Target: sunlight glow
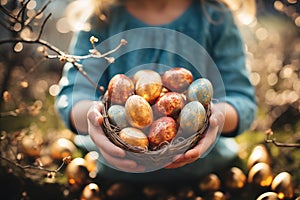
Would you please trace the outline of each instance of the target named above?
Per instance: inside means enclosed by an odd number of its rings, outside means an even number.
[[[27,4],[27,8],[28,10],[32,10],[36,8],[37,4],[38,3],[34,0],[33,0],[29,1],[29,3]]]
[[[74,31],[83,30],[88,31],[91,29],[90,24],[85,22],[85,21],[93,12],[94,11],[93,4],[92,2],[87,2],[87,0],[78,0],[71,3],[70,3],[66,9],[66,16],[68,20],[68,24],[69,24],[71,30]]]

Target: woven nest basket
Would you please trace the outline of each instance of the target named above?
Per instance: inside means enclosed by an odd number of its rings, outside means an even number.
[[[209,126],[209,118],[211,113],[210,104],[206,109],[206,119],[204,125],[198,131],[187,138],[179,137],[175,137],[171,142],[161,144],[158,148],[154,149],[137,147],[129,144],[123,141],[119,136],[121,129],[117,126],[112,123],[109,118],[107,112],[110,106],[107,93],[101,99],[104,105],[103,112],[103,123],[102,127],[104,132],[111,142],[118,146],[126,151],[126,158],[133,160],[140,164],[148,166],[149,170],[153,170],[164,166],[173,161],[175,155],[181,154],[192,148],[204,137]]]

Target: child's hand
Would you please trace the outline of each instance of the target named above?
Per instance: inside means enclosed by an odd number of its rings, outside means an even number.
[[[89,110],[87,115],[88,121],[88,131],[90,135],[91,138],[99,149],[102,155],[108,163],[114,167],[119,169],[123,171],[132,172],[141,172],[145,170],[145,167],[137,164],[135,161],[126,159],[126,152],[122,149],[113,144],[105,135],[101,127],[102,121],[103,123],[103,118],[101,112],[103,105],[102,103],[98,102],[99,103],[94,103],[94,104]]]
[[[221,111],[216,108],[217,106],[216,104],[212,104],[211,111],[212,113],[210,119],[210,125],[207,131],[205,136],[201,139],[195,147],[189,150],[183,154],[175,156],[174,158],[174,162],[173,162],[164,168],[178,168],[195,161],[201,157],[214,143],[218,135],[221,131],[224,123],[224,119],[225,119],[224,115]]]

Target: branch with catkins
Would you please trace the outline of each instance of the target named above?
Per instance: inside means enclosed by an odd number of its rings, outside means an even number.
[[[32,24],[36,22],[41,14],[43,14],[46,9],[51,2],[50,0],[44,5],[31,17],[27,17],[26,12],[28,11],[27,6],[32,0],[25,1],[18,1],[17,9],[9,10],[2,5],[0,5],[0,13],[2,13],[4,17],[0,19],[0,26],[4,27],[7,31],[11,33],[15,37],[6,39],[0,40],[0,46],[7,43],[16,44],[14,45],[33,44],[40,45],[36,50],[43,55],[47,59],[55,59],[60,61],[64,63],[67,62],[72,63],[75,68],[80,74],[86,78],[86,79],[92,86],[103,94],[104,92],[104,88],[93,81],[85,71],[83,65],[79,61],[90,58],[95,58],[104,59],[108,61],[106,62],[113,63],[115,58],[109,56],[123,46],[127,44],[127,42],[125,39],[121,39],[119,44],[114,48],[108,52],[102,53],[97,49],[95,44],[99,42],[97,37],[91,36],[90,41],[92,47],[86,55],[80,56],[69,54],[63,51],[49,42],[42,39],[43,34],[46,24],[51,17],[51,13],[46,16],[39,27],[35,38],[25,37],[22,33],[25,29],[33,30]],[[18,108],[4,113],[0,113],[0,117],[11,116],[16,116],[20,113]],[[10,95],[6,90],[2,92],[3,98],[5,98]]]
[[[51,18],[51,13],[47,15],[41,24],[37,35],[35,39],[30,39],[22,37],[21,32],[26,28],[33,29],[31,25],[46,9],[51,2],[50,0],[40,9],[31,17],[26,18],[27,6],[31,0],[25,2],[21,1],[19,11],[15,14],[11,11],[6,9],[4,6],[0,5],[0,11],[6,16],[2,19],[0,19],[0,25],[10,32],[12,32],[18,37],[0,40],[0,45],[7,43],[20,44],[24,43],[31,44],[38,44],[42,46],[38,48],[39,52],[43,53],[44,56],[49,59],[57,59],[63,62],[67,62],[72,63],[77,70],[97,89],[101,92],[104,92],[102,87],[100,87],[90,79],[89,75],[84,71],[83,66],[78,61],[90,58],[101,58],[106,60],[110,63],[114,63],[114,58],[108,56],[115,52],[124,45],[128,42],[124,39],[121,39],[120,43],[113,49],[107,52],[103,53],[98,51],[95,45],[99,39],[93,36],[90,38],[90,42],[93,48],[85,55],[79,56],[68,54],[64,52],[58,48],[47,41],[42,39],[42,37],[47,21]],[[47,51],[48,49],[55,53],[51,55]],[[14,27],[17,23],[20,28],[16,29]]]
[[[300,144],[291,143],[287,143],[279,142],[276,140],[277,139],[273,137],[274,133],[271,129],[269,129],[265,132],[266,136],[265,141],[267,143],[271,143],[278,147],[293,147],[300,148]]]

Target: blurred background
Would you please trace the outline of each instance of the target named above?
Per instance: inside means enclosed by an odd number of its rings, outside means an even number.
[[[92,182],[96,182],[100,188],[101,198],[122,198],[127,195],[132,195],[130,189],[120,190],[128,185],[114,186],[112,182],[107,183],[88,170],[89,175],[72,184],[66,171],[66,165],[59,168],[62,163],[62,159],[67,155],[84,158],[89,152],[76,148],[72,142],[66,151],[70,154],[54,155],[50,148],[61,148],[57,144],[58,139],[63,138],[71,142],[74,138],[74,134],[67,130],[59,119],[54,108],[54,99],[58,92],[58,82],[61,76],[63,63],[56,59],[46,59],[43,55],[44,51],[40,44],[29,44],[18,42],[0,43],[0,89],[1,93],[0,104],[0,155],[0,194],[7,195],[8,199],[64,199],[79,199],[82,194],[84,186]],[[251,82],[255,87],[259,111],[251,129],[236,138],[241,147],[239,156],[240,160],[234,164],[248,177],[250,172],[247,166],[252,150],[258,145],[263,145],[268,153],[273,176],[282,172],[287,172],[292,175],[293,196],[285,199],[296,199],[300,194],[300,151],[299,147],[300,139],[300,0],[256,0],[256,7],[252,1],[224,0],[233,11],[245,41],[247,53],[247,67],[250,73]],[[19,37],[32,39],[37,37],[41,26],[48,14],[52,13],[43,30],[41,38],[55,46],[62,51],[67,52],[73,34],[79,27],[80,17],[88,14],[92,10],[85,0],[72,1],[68,0],[55,0],[50,3],[45,0],[33,0],[25,1],[1,0],[0,25],[0,41]],[[27,3],[23,13],[26,19],[35,16],[29,27],[24,27],[10,19],[7,10],[14,16],[19,12],[21,3]],[[294,147],[280,147],[265,142],[266,130],[272,130],[272,138],[285,144],[295,144]],[[273,190],[268,186],[248,190],[253,196],[249,199],[256,199],[260,194]],[[121,196],[108,195],[117,193],[112,186],[123,192]],[[244,190],[239,190],[241,196],[250,195]],[[99,188],[95,187],[90,191],[98,192]],[[223,187],[222,193],[227,194],[226,187]],[[85,24],[83,28],[88,29],[89,25]],[[38,12],[46,5],[45,10]],[[82,170],[79,174],[86,174]],[[231,195],[229,199],[236,198]],[[78,182],[83,182],[77,186]]]

